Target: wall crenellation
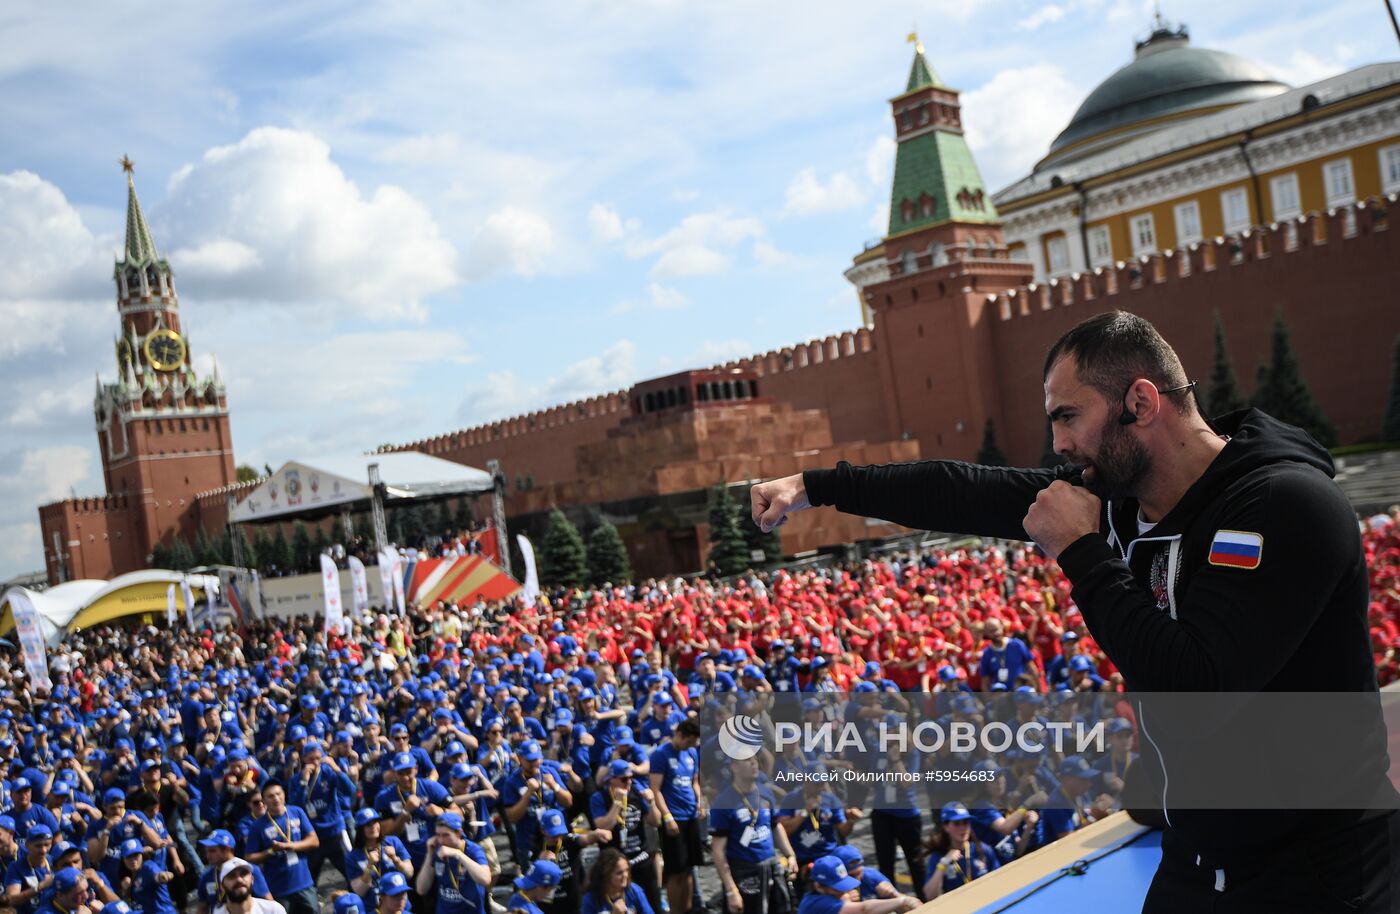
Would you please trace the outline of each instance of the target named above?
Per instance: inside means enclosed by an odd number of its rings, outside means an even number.
[[[1223,270],[1267,269],[1272,260],[1338,244],[1345,245],[1389,230],[1390,219],[1400,216],[1400,193],[1381,198],[1373,198],[1325,212],[1310,212],[1298,218],[1192,244],[1184,249],[1152,254],[1043,283],[1034,283],[986,296],[1003,321],[1055,308],[1105,298],[1124,297],[1120,307],[1130,309],[1132,293],[1180,282],[1190,282],[1193,278]]]
[[[375,452],[419,451],[433,455],[485,444],[505,438],[512,438],[545,429],[564,426],[591,419],[615,414],[628,409],[628,390],[612,392],[439,435],[402,444],[382,447]]]

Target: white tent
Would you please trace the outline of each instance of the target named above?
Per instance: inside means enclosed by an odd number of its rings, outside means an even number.
[[[10,588],[0,598],[0,635],[13,630],[14,622],[10,598],[16,592],[26,594],[39,614],[42,634],[50,647],[56,646],[67,631],[74,627],[86,628],[130,615],[146,613],[165,613],[168,585],[188,581],[197,599],[218,594],[218,578],[212,575],[186,574],[165,570],[141,570],[122,575],[109,581],[85,579],[66,582],[46,590],[36,591],[21,587]],[[177,606],[183,619],[184,604],[183,595],[177,585]]]
[[[371,497],[368,475],[368,465],[378,463],[387,502],[403,499],[420,499],[491,491],[493,484],[491,475],[482,470],[417,452],[394,452],[378,454],[345,456],[289,461],[250,492],[234,509],[231,521],[237,523],[316,513],[320,510],[369,501]]]

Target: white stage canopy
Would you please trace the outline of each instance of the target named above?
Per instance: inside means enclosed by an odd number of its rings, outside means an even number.
[[[314,513],[318,510],[369,501],[371,497],[368,475],[368,465],[378,463],[381,482],[386,486],[385,503],[406,499],[425,499],[490,491],[494,487],[491,475],[483,470],[417,452],[393,452],[289,461],[239,502],[231,517],[233,523],[262,521],[282,517]]]

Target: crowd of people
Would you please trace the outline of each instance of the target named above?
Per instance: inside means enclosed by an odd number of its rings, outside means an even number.
[[[110,626],[71,634],[49,657],[50,690],[33,686],[17,656],[0,657],[0,850],[5,908],[18,913],[244,914],[540,912],[733,912],[885,914],[952,891],[1119,808],[1139,747],[1130,706],[1115,698],[1122,679],[1084,626],[1058,567],[1023,544],[985,544],[836,567],[748,574],[735,581],[651,581],[545,595],[533,605],[411,606],[406,616],[382,612],[335,633],[311,619],[250,622],[243,628],[196,632]],[[765,751],[737,760],[720,752],[719,724],[736,713],[776,715],[786,693],[803,715],[859,717],[877,702],[880,715],[1027,718],[1075,697],[1092,696],[1109,744],[1096,755],[1011,751],[996,757],[948,754],[924,762],[986,774],[969,784],[868,789],[812,779],[784,789],[782,773],[852,762]],[[1372,578],[1371,625],[1382,681],[1400,679],[1400,511],[1362,521]],[[850,842],[860,820],[868,820],[874,860]],[[869,764],[901,770],[918,762],[895,751]]]

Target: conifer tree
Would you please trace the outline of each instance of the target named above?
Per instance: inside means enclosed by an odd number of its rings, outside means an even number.
[[[746,491],[736,505],[740,525],[750,557],[755,552],[763,552],[762,563],[774,563],[782,560],[783,554],[779,527],[765,534],[760,527],[752,522],[749,510],[751,503],[750,493]]]
[[[1248,405],[1239,388],[1238,382],[1228,352],[1221,316],[1217,309],[1214,319],[1214,356],[1207,394],[1202,407],[1208,417],[1222,416],[1228,413],[1244,408]]]
[[[311,538],[306,526],[302,522],[298,521],[293,524],[293,531],[291,539],[291,547],[292,561],[287,570],[302,573],[311,568],[315,555]]]
[[[1400,442],[1400,336],[1396,337],[1394,344],[1392,356],[1392,374],[1388,401],[1381,432],[1381,441],[1386,442]]]
[[[294,572],[295,555],[282,526],[280,524],[272,538],[264,562],[269,569],[274,568],[282,574],[288,574]]]
[[[732,498],[726,485],[721,484],[712,489],[709,507],[709,536],[710,548],[709,559],[722,577],[740,573],[752,564],[744,534],[741,529],[738,506]]]
[[[585,585],[589,574],[586,552],[583,541],[578,531],[561,510],[555,508],[550,511],[548,525],[540,547],[540,576],[543,583],[573,587]]]
[[[171,570],[186,571],[195,566],[195,556],[190,546],[180,535],[176,534],[173,539],[169,555],[169,565]]]
[[[976,458],[978,464],[989,466],[1006,466],[1007,462],[1005,456],[999,447],[996,440],[995,426],[993,420],[989,417],[985,423],[983,439]]]
[[[630,560],[623,541],[616,527],[605,520],[590,533],[587,544],[587,560],[592,583],[596,585],[607,583],[620,584],[633,578]]]
[[[1271,360],[1268,364],[1260,366],[1253,405],[1279,420],[1303,429],[1325,447],[1336,446],[1336,432],[1317,403],[1302,375],[1300,366],[1292,346],[1288,329],[1280,310],[1276,315],[1272,332]]]

